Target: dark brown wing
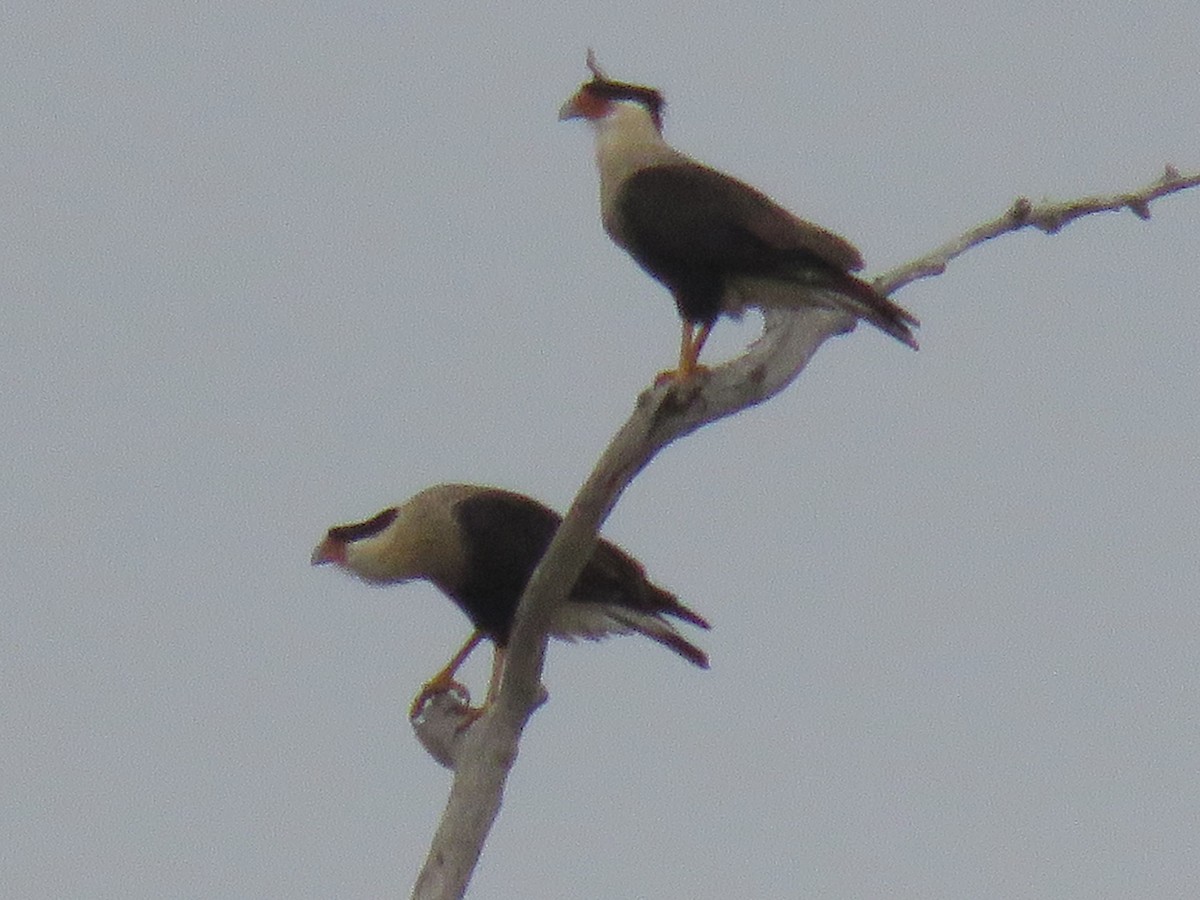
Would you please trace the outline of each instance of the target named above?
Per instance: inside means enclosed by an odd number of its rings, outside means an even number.
[[[602,539],[597,545],[592,558],[585,568],[572,594],[571,600],[611,603],[647,613],[671,615],[706,629],[710,627],[707,621],[680,603],[674,594],[664,590],[651,582],[641,564],[614,544]]]
[[[482,491],[457,503],[454,511],[464,539],[467,560],[465,580],[455,591],[455,600],[479,628],[492,636],[501,646],[507,643],[521,594],[562,520],[558,513],[524,495],[498,490]],[[572,602],[590,602],[624,607],[647,613],[666,613],[707,628],[709,624],[678,602],[673,595],[653,585],[638,562],[611,543],[601,540],[568,598]]]
[[[642,169],[628,178],[616,201],[626,248],[649,268],[666,269],[691,266],[716,266],[730,273],[772,275],[786,264],[823,264],[844,272],[860,270],[863,261],[856,248],[837,235],[798,218],[749,185],[698,163],[677,163]]]
[[[712,321],[722,310],[723,299],[731,278],[750,276],[773,278],[815,288],[825,287],[850,299],[845,308],[915,349],[917,345],[909,327],[920,323],[914,316],[850,273],[863,267],[858,250],[837,235],[797,218],[751,186],[696,163],[678,163],[642,169],[627,180],[617,201],[624,246],[643,267],[672,291],[682,316],[693,321]]]
[[[520,597],[531,574],[547,548],[561,520],[557,513],[529,498],[501,490],[485,490],[462,500],[453,509],[462,534],[466,560],[464,579],[454,592],[453,598],[479,629],[485,631],[501,646],[507,643]]]

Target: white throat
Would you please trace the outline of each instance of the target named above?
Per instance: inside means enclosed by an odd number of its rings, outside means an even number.
[[[632,102],[618,102],[606,117],[591,122],[595,132],[595,151],[600,184],[600,201],[602,222],[607,232],[619,246],[625,247],[626,243],[616,210],[617,197],[624,182],[633,174],[648,167],[676,162],[685,162],[689,159],[667,144],[659,132],[648,110],[640,104]]]
[[[655,125],[649,112],[641,103],[622,101],[614,104],[614,110],[601,119],[594,120],[596,161],[600,176],[602,194],[619,185],[631,174],[645,167],[675,161],[684,161],[685,157],[665,142]]]

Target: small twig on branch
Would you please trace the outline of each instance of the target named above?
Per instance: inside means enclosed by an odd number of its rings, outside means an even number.
[[[628,484],[665,445],[707,424],[766,400],[795,380],[825,339],[849,331],[856,324],[850,316],[830,310],[813,308],[789,311],[765,310],[763,334],[739,357],[711,370],[708,376],[680,385],[668,381],[641,394],[633,414],[613,439],[581,489],[525,590],[509,647],[503,683],[492,711],[461,735],[446,723],[458,714],[449,698],[434,716],[413,722],[419,736],[439,761],[455,769],[455,778],[445,811],[412,895],[420,900],[448,900],[462,897],[500,804],[507,774],[516,758],[520,733],[545,695],[540,686],[550,613],[576,581],[595,545],[600,527]],[[881,275],[874,283],[885,293],[943,271],[950,260],[986,240],[1031,226],[1052,234],[1076,218],[1093,213],[1129,208],[1145,219],[1151,200],[1199,184],[1200,175],[1183,175],[1169,166],[1164,176],[1143,189],[1125,194],[1038,205],[1019,199],[1004,216],[970,230],[927,255]]]
[[[1004,215],[969,230],[926,255],[876,276],[874,284],[882,293],[889,294],[914,281],[941,274],[952,260],[973,247],[1004,234],[1027,228],[1036,228],[1048,234],[1056,233],[1073,220],[1095,213],[1129,210],[1144,220],[1150,218],[1150,203],[1159,198],[1200,184],[1200,173],[1181,174],[1174,166],[1168,165],[1163,175],[1144,187],[1131,192],[1065,201],[1034,204],[1025,197],[1018,198]]]

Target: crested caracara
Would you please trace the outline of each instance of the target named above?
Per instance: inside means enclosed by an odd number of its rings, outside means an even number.
[[[914,349],[918,346],[909,327],[920,324],[915,317],[852,273],[864,265],[857,249],[838,235],[794,216],[755,188],[689,158],[662,139],[663,96],[653,88],[609,80],[588,56],[592,75],[560,109],[559,119],[585,118],[594,127],[602,222],[611,239],[672,293],[683,324],[677,379],[685,379],[697,370],[699,353],[715,321],[724,313],[738,318],[746,307],[820,307],[836,309],[865,320]]]
[[[496,696],[519,599],[562,519],[557,513],[531,498],[501,489],[464,484],[444,484],[425,489],[401,505],[390,507],[365,521],[332,527],[313,552],[312,564],[332,563],[373,584],[394,584],[416,579],[429,580],[460,607],[475,627],[471,636],[445,667],[424,685],[409,711],[415,717],[428,697],[452,688],[464,689],[453,679],[456,671],[481,639],[490,639],[495,645],[492,674],[484,704],[470,713],[471,721],[481,715]],[[554,611],[549,630],[555,637],[597,639],[613,633],[640,632],[702,668],[709,666],[706,654],[678,633],[667,615],[707,629],[709,623],[648,579],[641,564],[613,544],[601,539],[567,598]]]

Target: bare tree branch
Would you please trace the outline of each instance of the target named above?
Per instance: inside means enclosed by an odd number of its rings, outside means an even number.
[[[445,900],[462,897],[500,805],[507,773],[516,759],[521,731],[545,695],[540,683],[547,643],[546,627],[554,605],[562,601],[592,553],[600,527],[633,477],[667,444],[709,423],[764,401],[794,381],[825,339],[852,330],[853,318],[831,310],[814,308],[792,311],[765,310],[763,334],[740,356],[685,384],[663,383],[642,393],[631,416],[614,437],[577,496],[524,593],[510,644],[502,687],[492,711],[465,732],[456,731],[465,707],[450,694],[435,697],[413,727],[433,757],[456,772],[448,803],[412,896],[421,900]],[[1031,226],[1052,234],[1074,219],[1093,213],[1128,209],[1147,219],[1151,200],[1200,184],[1200,174],[1183,175],[1169,166],[1163,176],[1148,186],[1130,193],[1035,205],[1022,197],[1002,217],[978,226],[920,258],[881,275],[874,283],[885,293],[945,270],[949,261],[984,241]]]
[[[873,283],[882,293],[889,294],[916,280],[941,274],[952,260],[973,247],[1004,234],[1032,227],[1052,235],[1075,219],[1094,213],[1129,210],[1142,219],[1150,219],[1150,203],[1162,197],[1200,184],[1200,173],[1181,174],[1173,165],[1167,165],[1163,175],[1141,188],[1130,192],[1101,196],[1086,197],[1073,200],[1034,204],[1025,197],[1018,198],[1006,212],[996,219],[976,226],[926,255],[879,275]]]

